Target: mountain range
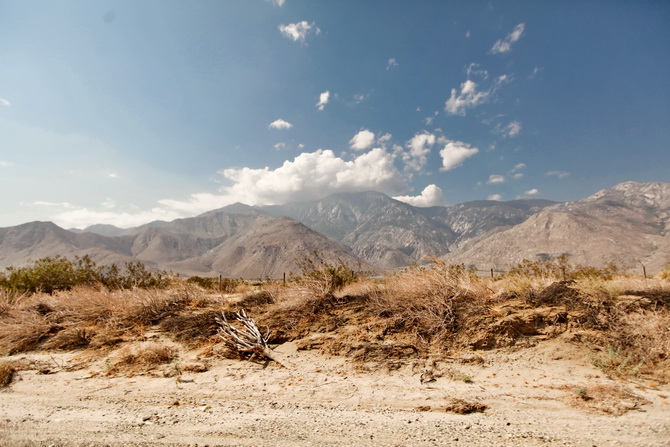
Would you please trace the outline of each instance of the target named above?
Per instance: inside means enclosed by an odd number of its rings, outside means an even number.
[[[149,267],[187,275],[220,275],[245,278],[280,277],[285,273],[298,272],[300,262],[316,249],[326,261],[340,260],[368,271],[383,271],[423,262],[431,256],[484,269],[504,270],[524,259],[545,259],[564,254],[575,264],[601,265],[612,262],[627,270],[644,264],[650,271],[661,269],[670,259],[670,184],[625,182],[578,201],[559,203],[547,200],[477,201],[446,207],[418,208],[376,192],[334,194],[320,200],[262,207],[235,204],[194,217],[165,222],[157,221],[136,228],[122,229],[106,224],[95,225],[82,230],[65,230],[50,222],[34,222],[0,229],[0,267],[18,266],[45,256],[89,255],[98,265],[140,260]]]

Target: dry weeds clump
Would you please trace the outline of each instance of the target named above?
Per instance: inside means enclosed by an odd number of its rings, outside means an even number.
[[[51,342],[48,347],[52,349],[68,349],[85,346],[97,340],[98,345],[105,344],[105,339],[119,341],[118,331],[142,332],[144,327],[156,323],[168,315],[195,303],[202,305],[207,303],[193,288],[178,288],[170,290],[141,289],[112,291],[87,287],[78,287],[71,290],[56,292],[52,295],[38,294],[23,298],[14,302],[0,317],[0,352],[9,353],[24,352],[35,348],[47,339]]]
[[[174,348],[158,342],[144,342],[136,344],[127,345],[118,350],[110,359],[108,364],[106,373],[109,375],[115,375],[121,373],[129,375],[146,372],[157,368],[162,365],[169,364],[177,359],[178,351]]]
[[[619,384],[597,384],[593,385],[579,387],[575,389],[568,387],[562,387],[568,394],[568,402],[573,406],[600,413],[616,416],[620,416],[645,404],[649,403],[646,399],[632,392]]]
[[[428,343],[439,340],[443,340],[467,323],[472,316],[486,313],[491,291],[483,280],[460,265],[447,265],[443,260],[435,259],[429,267],[413,267],[388,278],[380,290],[372,294],[371,301],[378,315],[388,320],[391,327],[398,331],[412,331],[420,342]]]
[[[15,373],[16,373],[17,369],[13,361],[0,361],[0,388],[6,387],[10,384],[13,379]]]

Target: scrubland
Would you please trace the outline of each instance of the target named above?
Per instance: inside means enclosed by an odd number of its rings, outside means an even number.
[[[381,277],[369,277],[341,263],[326,262],[315,253],[287,282],[222,280],[198,278],[187,281],[164,274],[150,274],[141,266],[114,272],[115,282],[104,283],[105,273],[87,261],[71,264],[74,276],[45,293],[38,287],[17,287],[19,276],[6,275],[0,293],[0,382],[3,401],[12,403],[0,412],[0,437],[9,445],[185,445],[197,443],[228,445],[397,445],[455,445],[459,438],[471,445],[663,445],[670,443],[669,407],[670,379],[670,269],[648,278],[624,273],[612,266],[598,268],[570,265],[567,259],[524,263],[497,277],[481,277],[461,265],[448,265],[438,259]],[[266,357],[261,349],[238,350],[226,337],[222,320],[243,332],[236,318],[244,309],[284,367]],[[68,262],[58,258],[34,266],[68,271]],[[42,387],[71,393],[76,402],[45,395]],[[87,421],[88,430],[73,435],[74,414]],[[38,284],[29,269],[22,271],[23,285]],[[91,410],[88,400],[107,410],[103,415]],[[226,425],[216,432],[204,427],[213,423]],[[174,416],[176,430],[164,422]]]

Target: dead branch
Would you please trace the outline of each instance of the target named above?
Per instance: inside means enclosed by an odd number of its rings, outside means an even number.
[[[235,320],[240,322],[243,328],[238,328],[234,326],[229,322],[224,313],[222,313],[222,318],[215,318],[220,327],[219,327],[217,335],[230,347],[240,352],[257,354],[275,361],[286,368],[290,369],[289,365],[282,361],[267,344],[270,335],[269,332],[264,335],[257,326],[253,318],[249,317],[244,310],[235,313]]]

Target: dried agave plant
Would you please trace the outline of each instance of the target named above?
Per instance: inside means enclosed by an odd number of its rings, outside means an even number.
[[[243,309],[235,313],[234,320],[240,322],[241,328],[234,326],[226,317],[225,312],[222,313],[222,318],[215,318],[219,326],[217,335],[230,347],[240,352],[256,354],[275,361],[286,368],[291,368],[288,364],[279,358],[273,350],[268,345],[270,333],[263,334],[256,324],[253,318],[249,317]]]

